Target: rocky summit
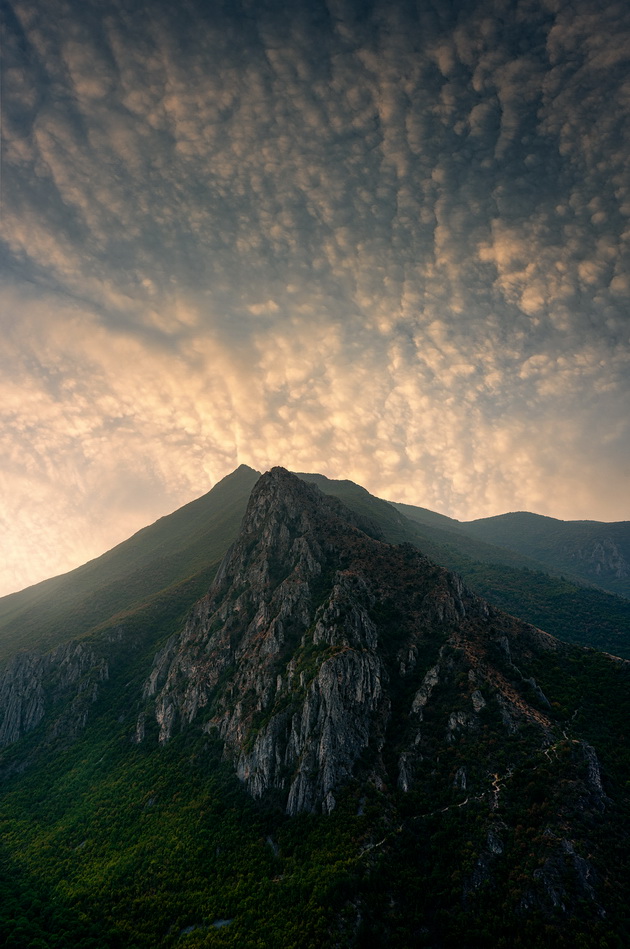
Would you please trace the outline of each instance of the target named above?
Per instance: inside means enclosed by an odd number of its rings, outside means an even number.
[[[403,516],[348,482],[341,484],[355,508],[280,467],[259,477],[249,469],[235,473],[206,498],[150,529],[66,582],[66,604],[49,604],[59,624],[91,617],[87,632],[52,646],[14,654],[0,675],[0,937],[4,944],[111,949],[193,946],[426,949],[477,949],[485,946],[619,949],[627,943],[628,854],[630,817],[630,662],[567,643],[497,608],[409,542],[388,543],[386,529],[415,537]],[[52,587],[43,585],[14,616],[40,631]]]
[[[492,755],[480,759],[479,748],[528,736],[509,764],[513,772],[521,755],[539,754],[542,762],[557,753],[558,744],[570,742],[573,779],[583,781],[585,799],[597,811],[605,804],[596,754],[587,742],[567,738],[554,720],[549,700],[528,670],[532,663],[563,652],[565,647],[545,633],[495,609],[467,590],[457,576],[435,565],[409,545],[395,546],[380,541],[375,525],[361,521],[339,503],[283,469],[277,467],[261,477],[252,494],[239,537],[226,556],[210,592],[197,604],[182,633],[171,638],[157,655],[143,691],[147,703],[138,720],[136,741],[145,739],[147,716],[156,718],[159,743],[167,743],[176,731],[196,725],[219,736],[238,776],[253,797],[279,795],[288,814],[332,811],[341,788],[353,781],[408,792],[437,767],[445,747],[457,746],[463,764],[442,779],[490,801],[492,811],[507,775],[493,772]]]

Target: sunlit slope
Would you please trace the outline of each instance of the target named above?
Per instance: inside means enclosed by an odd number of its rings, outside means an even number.
[[[576,576],[560,576],[562,571],[516,550],[500,546],[467,533],[460,522],[421,508],[384,501],[371,495],[363,488],[350,481],[335,481],[316,474],[299,474],[303,479],[316,484],[325,493],[338,497],[352,509],[373,521],[381,529],[384,539],[392,543],[411,543],[436,562],[461,574],[470,587],[503,609],[543,629],[564,640],[594,647],[630,659],[630,603],[621,597],[589,585],[583,585]]]
[[[198,587],[191,580],[200,575],[203,582],[210,582],[219,563],[238,531],[251,490],[260,474],[247,466],[241,466],[215,486],[210,492],[142,530],[100,557],[64,575],[56,577],[0,599],[0,659],[5,659],[18,650],[53,646],[84,635],[116,615],[134,610],[156,597],[161,591],[184,585],[196,594]]]
[[[554,570],[569,572],[619,595],[630,597],[630,521],[608,523],[593,521],[565,521],[526,512],[517,512],[461,523],[458,528],[470,536],[492,544],[511,549],[541,562]]]

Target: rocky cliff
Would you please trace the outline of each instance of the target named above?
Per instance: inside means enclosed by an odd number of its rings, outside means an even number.
[[[239,777],[255,798],[272,791],[280,795],[289,814],[333,810],[339,790],[357,777],[380,788],[412,789],[420,771],[445,745],[469,742],[471,749],[490,728],[504,737],[526,731],[542,749],[550,747],[561,736],[549,715],[550,703],[533,678],[519,670],[533,656],[564,649],[554,638],[495,610],[465,589],[458,577],[429,562],[414,547],[386,545],[342,505],[282,469],[273,469],[256,484],[238,539],[224,561],[211,591],[196,607],[181,634],[172,638],[156,657],[144,689],[145,706],[137,724],[136,740],[143,740],[148,716],[156,718],[160,743],[194,722],[220,737]],[[458,774],[463,787],[491,794],[491,780],[474,760]]]
[[[627,580],[630,576],[630,566],[620,545],[610,537],[603,536],[592,540],[581,548],[576,551],[570,549],[566,550],[567,555],[579,564],[585,567],[597,578],[608,577],[619,580]]]
[[[109,671],[107,660],[86,643],[73,642],[57,648],[48,653],[27,652],[17,654],[0,676],[0,748],[14,743],[37,727],[47,715],[52,716],[48,722],[50,733],[74,736],[85,725],[90,707],[98,696],[101,683],[108,679]]]

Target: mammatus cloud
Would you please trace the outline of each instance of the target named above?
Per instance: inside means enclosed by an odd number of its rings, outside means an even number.
[[[243,461],[262,470],[274,464],[355,479],[377,494],[468,518],[524,508],[567,518],[628,518],[630,346],[628,338],[630,199],[627,168],[630,14],[616,4],[545,2],[481,3],[448,16],[409,3],[376,3],[366,15],[360,3],[204,5],[58,3],[16,0],[9,5],[5,47],[0,393],[3,548],[10,553],[0,593],[77,565],[200,493]]]

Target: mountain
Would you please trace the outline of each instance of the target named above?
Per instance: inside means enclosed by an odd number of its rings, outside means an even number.
[[[387,541],[385,501],[358,512],[283,469],[271,469],[251,489],[244,517],[211,583],[185,619],[139,623],[133,611],[47,653],[20,654],[6,667],[0,688],[5,746],[0,755],[0,938],[6,946],[108,947],[395,947],[617,947],[627,944],[628,852],[630,822],[629,662],[566,643],[497,609],[410,544]],[[7,733],[7,717],[17,723],[39,695],[41,716],[30,729]],[[36,666],[40,692],[28,686],[28,665]]]
[[[434,561],[460,574],[472,589],[504,609],[564,640],[591,646],[630,659],[630,602],[574,575],[570,575],[560,562],[537,560],[518,550],[518,531],[511,546],[502,546],[468,534],[465,524],[422,508],[389,502],[373,497],[363,488],[350,481],[335,481],[317,474],[299,474],[300,478],[316,485],[325,493],[339,498],[354,511],[372,519],[379,525],[385,539],[393,543],[410,542]],[[609,525],[591,521],[601,537]],[[507,544],[511,536],[507,534],[503,536]]]
[[[219,483],[207,494],[141,531],[103,555],[68,573],[42,582],[16,593],[0,598],[0,662],[20,649],[49,648],[86,636],[117,615],[124,616],[141,608],[148,609],[156,597],[161,601],[153,607],[161,613],[188,608],[205,591],[230,543],[234,540],[245,511],[250,492],[260,473],[243,465]]]
[[[462,545],[464,537],[489,545],[487,550],[501,548],[507,554],[523,558],[523,565],[551,571],[556,574],[564,574],[626,598],[630,597],[630,522],[565,521],[526,512],[511,513],[465,522],[461,522],[413,505],[394,503],[396,510],[423,527],[446,538],[448,532],[458,546]]]
[[[492,691],[509,729],[515,716],[541,728],[547,739],[553,726],[547,714],[550,704],[532,678],[525,680],[512,659],[516,649],[520,658],[555,653],[560,646],[545,634],[495,610],[464,588],[459,578],[430,562],[412,547],[386,544],[374,522],[364,522],[282,469],[274,469],[255,486],[238,539],[225,560],[209,594],[197,604],[182,633],[172,638],[158,655],[144,689],[163,744],[176,729],[203,717],[207,728],[216,729],[244,784],[256,798],[273,788],[285,793],[287,813],[334,810],[336,790],[352,776],[359,759],[370,747],[376,759],[369,764],[369,778],[379,786],[391,783],[409,791],[420,763],[423,709],[439,683],[441,665],[468,676],[463,690],[473,707],[460,702],[450,716],[447,732],[476,727],[475,715],[487,705],[478,684]],[[398,749],[393,777],[381,754],[391,744]],[[137,740],[144,740],[146,714],[139,719]]]
[[[563,521],[525,512],[519,512],[462,523],[460,528],[471,536],[498,546],[509,548],[539,561],[549,567],[571,573],[614,593],[630,598],[630,522]]]
[[[48,649],[90,636],[104,626],[114,627],[124,620],[126,627],[145,628],[148,639],[157,635],[156,624],[162,625],[164,636],[173,622],[181,621],[194,602],[206,591],[222,558],[236,536],[252,489],[260,474],[243,464],[205,495],[141,531],[106,554],[77,569],[0,599],[0,666],[19,650]],[[355,512],[375,522],[390,543],[411,543],[438,563],[461,574],[471,588],[505,609],[565,640],[590,645],[630,659],[630,603],[590,583],[586,585],[560,564],[542,562],[517,551],[518,537],[507,548],[467,534],[465,524],[421,508],[387,502],[372,495],[354,482],[330,480],[320,474],[299,474],[300,478],[318,486],[323,493],[337,497]],[[587,522],[602,530],[608,525]]]

